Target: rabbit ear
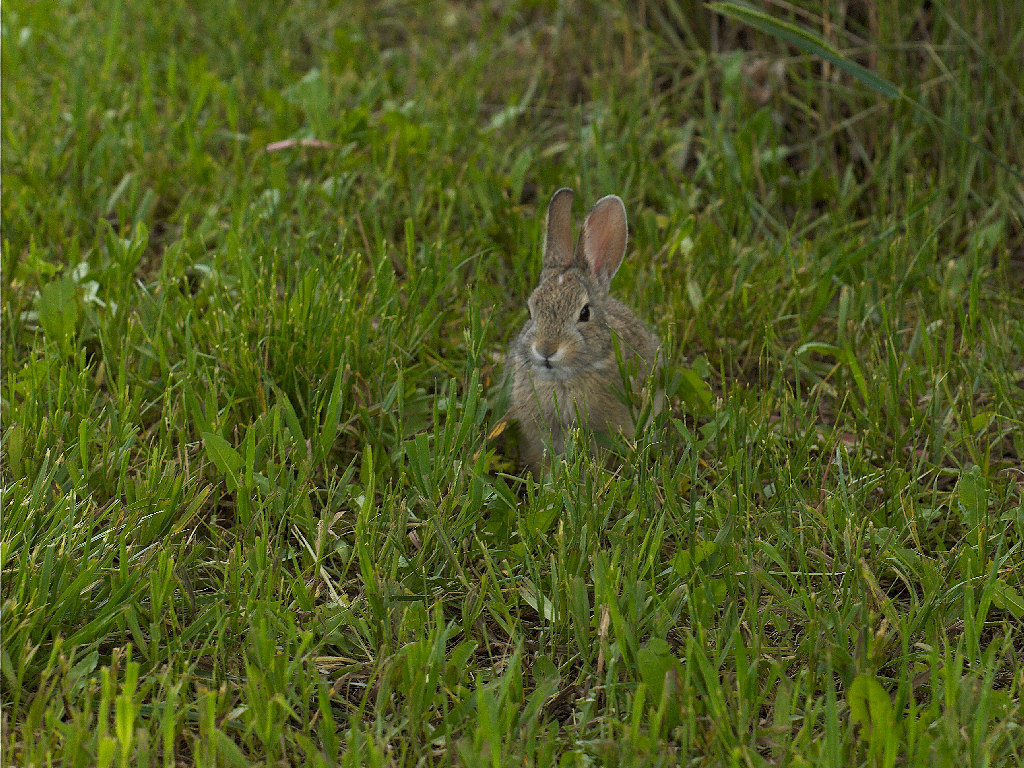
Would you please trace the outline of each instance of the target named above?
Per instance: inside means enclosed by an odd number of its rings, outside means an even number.
[[[562,188],[555,192],[550,201],[547,213],[546,234],[542,259],[542,269],[563,269],[569,267],[573,260],[572,241],[571,210],[573,198],[572,189]]]
[[[597,202],[584,221],[577,247],[576,258],[580,265],[588,267],[605,291],[624,258],[627,241],[627,221],[625,208],[621,199],[615,195],[608,195]]]

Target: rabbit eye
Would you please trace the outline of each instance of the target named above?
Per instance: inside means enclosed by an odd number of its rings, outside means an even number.
[[[579,319],[580,322],[585,322],[589,321],[590,317],[590,313],[589,304],[583,306],[580,312]]]

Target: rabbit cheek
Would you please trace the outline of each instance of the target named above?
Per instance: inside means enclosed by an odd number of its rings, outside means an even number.
[[[579,351],[581,359],[593,362],[604,357],[605,338],[608,333],[602,323],[594,321],[584,324],[579,324],[576,334],[579,340]]]

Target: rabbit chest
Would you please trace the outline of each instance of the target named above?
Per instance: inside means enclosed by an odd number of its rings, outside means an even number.
[[[541,380],[527,376],[525,384],[538,395],[528,399],[530,413],[524,415],[545,433],[550,435],[553,450],[558,454],[564,450],[566,431],[580,425],[585,425],[595,432],[623,432],[629,437],[633,431],[633,423],[630,411],[617,394],[608,388],[608,371],[595,369],[578,373],[566,380],[554,379]]]

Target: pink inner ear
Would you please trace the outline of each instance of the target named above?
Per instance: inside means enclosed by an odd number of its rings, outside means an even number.
[[[600,280],[609,281],[618,269],[624,256],[627,239],[627,223],[624,205],[617,196],[612,195],[601,199],[587,217],[584,223],[581,239],[584,254],[594,273]]]

